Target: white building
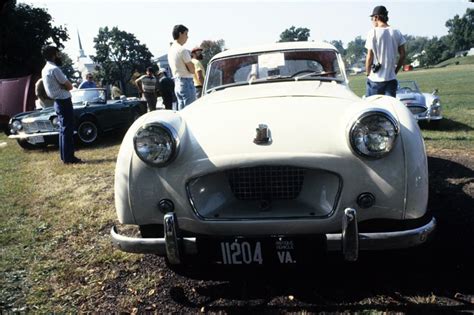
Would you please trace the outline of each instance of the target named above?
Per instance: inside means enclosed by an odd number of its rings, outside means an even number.
[[[76,64],[77,69],[80,73],[81,78],[84,80],[87,73],[92,73],[94,72],[97,65],[93,62],[91,58],[85,55],[82,45],[79,33],[78,31],[79,52],[79,55],[77,59]]]

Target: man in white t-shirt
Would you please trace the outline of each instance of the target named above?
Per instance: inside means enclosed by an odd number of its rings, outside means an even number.
[[[186,43],[188,36],[188,29],[183,25],[175,25],[172,33],[174,40],[168,52],[168,61],[173,74],[173,76],[175,83],[175,92],[178,103],[178,110],[182,109],[196,100],[196,93],[193,81],[193,77],[195,70],[194,65],[192,61],[190,52],[182,46]]]
[[[391,27],[387,24],[388,20],[388,10],[383,6],[376,6],[371,16],[373,27],[368,33],[365,48],[368,50],[365,64],[367,80],[366,96],[380,94],[395,97],[398,83],[397,84],[396,75],[402,66],[405,58],[405,45],[406,41],[400,31]],[[399,56],[397,61],[397,54]]]

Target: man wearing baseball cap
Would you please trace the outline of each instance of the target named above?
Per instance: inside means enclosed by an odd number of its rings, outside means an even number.
[[[396,75],[404,63],[405,55],[405,46],[406,40],[398,29],[393,28],[387,24],[388,20],[388,10],[383,6],[376,6],[370,16],[374,27],[368,32],[365,47],[367,49],[366,66],[365,64],[367,80],[366,96],[380,94],[395,97],[398,83],[396,79]]]
[[[197,47],[193,49],[191,53],[192,59],[195,69],[194,77],[193,78],[194,84],[196,91],[196,98],[200,98],[202,94],[202,90],[204,82],[205,74],[205,70],[201,62],[203,58],[203,57],[202,53],[203,49],[199,47]]]

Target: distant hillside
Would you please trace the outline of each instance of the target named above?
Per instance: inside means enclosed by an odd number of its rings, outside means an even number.
[[[442,62],[435,66],[436,67],[442,67],[454,65],[461,65],[470,64],[474,64],[474,56],[467,56],[463,57],[457,57],[446,60]]]

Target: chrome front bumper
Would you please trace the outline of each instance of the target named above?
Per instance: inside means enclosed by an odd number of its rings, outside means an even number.
[[[18,134],[9,135],[8,138],[13,139],[26,139],[34,137],[43,136],[55,136],[59,135],[59,132],[57,131],[53,131],[51,132],[43,132],[28,134],[24,133]]]
[[[334,234],[326,234],[327,242],[327,249],[330,251],[342,251],[345,259],[349,261],[355,261],[358,257],[359,250],[381,250],[405,248],[416,246],[425,243],[433,233],[436,227],[436,219],[433,217],[429,223],[415,229],[391,232],[363,233],[358,233],[357,217],[357,213],[355,209],[347,208],[344,212],[342,233]],[[192,255],[198,253],[196,242],[196,238],[192,237],[188,238],[179,238],[177,232],[178,231],[176,213],[169,213],[164,215],[164,238],[140,238],[124,236],[118,233],[115,226],[111,228],[111,233],[113,244],[122,251],[134,253],[151,253],[167,257],[170,263],[175,264],[181,263],[183,253]]]

